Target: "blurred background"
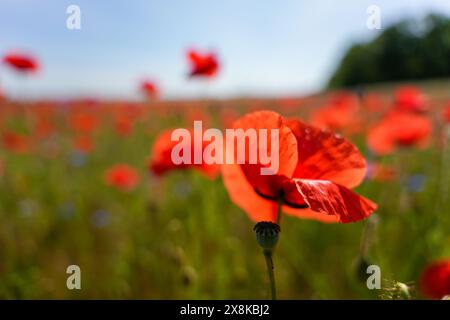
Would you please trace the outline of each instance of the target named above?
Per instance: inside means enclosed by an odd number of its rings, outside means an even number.
[[[365,221],[349,224],[326,224],[286,216],[275,260],[280,299],[351,299],[396,298],[397,280],[408,285],[412,297],[428,297],[420,288],[421,273],[429,263],[450,256],[449,185],[450,61],[450,2],[444,0],[390,1],[303,2],[299,1],[192,1],[71,1],[3,0],[0,4],[0,208],[0,298],[264,299],[268,297],[264,259],[254,238],[252,220],[231,201],[220,177],[211,178],[198,170],[169,170],[163,173],[151,169],[160,151],[154,144],[167,128],[192,127],[192,120],[203,120],[205,127],[228,128],[241,114],[267,108],[288,117],[296,117],[321,128],[338,132],[356,144],[368,161],[367,178],[356,191],[380,205],[378,212]],[[371,263],[381,266],[384,290],[367,290],[365,268]],[[82,270],[82,290],[66,289],[66,267],[75,264]],[[67,28],[69,5],[79,6],[81,29]],[[380,28],[370,28],[367,21],[379,17]],[[392,127],[403,127],[402,133]]]
[[[139,95],[136,84],[146,77],[151,77],[163,87],[163,97],[173,99],[207,96],[216,97],[299,95],[316,92],[326,87],[339,62],[353,44],[370,42],[385,32],[384,38],[365,50],[371,52],[381,50],[384,44],[400,54],[419,50],[428,52],[427,59],[445,64],[448,56],[433,58],[438,53],[430,47],[439,35],[431,36],[426,45],[416,48],[413,37],[427,31],[427,22],[413,21],[412,34],[397,42],[402,37],[394,30],[388,30],[391,25],[406,19],[421,19],[430,13],[450,15],[450,3],[441,0],[395,1],[350,1],[338,5],[331,1],[304,3],[300,1],[288,1],[282,5],[272,1],[262,3],[258,1],[230,1],[212,4],[208,1],[196,0],[188,2],[178,1],[168,4],[163,1],[118,1],[113,5],[105,1],[64,1],[6,0],[1,3],[0,20],[0,53],[19,50],[36,54],[44,68],[27,85],[26,97],[56,97],[61,98],[85,96],[118,99],[137,99]],[[183,55],[190,47],[217,52],[222,65],[219,78],[207,85],[189,82],[185,75],[189,70]],[[66,27],[66,21],[70,15],[65,10],[72,4],[79,6],[81,14],[81,30],[71,30]],[[369,29],[366,24],[370,16],[366,11],[373,4],[380,8],[381,29]],[[18,86],[13,76],[2,70],[1,83],[13,95]],[[419,70],[417,65],[409,74],[419,78],[436,72]],[[367,57],[367,61],[360,62],[377,70],[381,67],[370,62],[373,57]],[[441,54],[448,53],[448,41],[440,43]],[[369,81],[367,70],[359,81]],[[380,61],[388,71],[396,61],[390,65]],[[352,51],[352,60],[361,59],[355,56],[356,46]],[[336,78],[333,83],[340,84]]]

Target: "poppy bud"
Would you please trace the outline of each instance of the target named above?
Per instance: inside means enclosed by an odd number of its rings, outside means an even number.
[[[263,221],[258,223],[254,226],[254,230],[256,234],[256,239],[258,243],[263,249],[267,249],[269,250],[274,248],[277,243],[279,238],[280,227],[278,224],[271,222]]]

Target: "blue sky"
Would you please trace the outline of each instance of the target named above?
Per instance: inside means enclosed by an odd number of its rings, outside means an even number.
[[[43,68],[39,74],[21,80],[4,66],[0,66],[0,85],[13,96],[19,91],[33,98],[41,97],[54,98],[83,96],[106,98],[132,99],[139,97],[138,84],[142,78],[155,79],[162,89],[164,98],[194,98],[200,96],[225,97],[247,95],[260,95],[273,96],[305,94],[319,90],[324,86],[346,48],[355,41],[370,40],[381,31],[366,28],[367,7],[372,4],[380,5],[383,27],[404,17],[420,17],[431,11],[450,15],[450,1],[444,0],[348,0],[344,1],[318,0],[221,0],[157,0],[0,0],[0,54],[13,50],[30,51],[40,58]],[[214,81],[188,81],[186,75],[188,67],[184,52],[190,47],[216,51],[222,63],[220,74]],[[66,29],[66,8],[73,3],[81,8],[82,29],[74,31]]]

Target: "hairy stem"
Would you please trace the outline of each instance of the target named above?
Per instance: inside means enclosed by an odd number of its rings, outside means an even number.
[[[263,253],[265,258],[267,269],[268,274],[270,282],[270,287],[272,301],[277,299],[276,290],[276,286],[274,274],[274,267],[272,257],[272,250],[267,250],[267,249],[263,251]]]

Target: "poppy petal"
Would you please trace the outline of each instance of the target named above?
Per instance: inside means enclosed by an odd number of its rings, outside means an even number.
[[[225,151],[229,154],[234,154],[234,163],[238,162],[237,156],[239,149],[238,142],[246,141],[245,150],[245,160],[241,167],[248,180],[255,189],[262,194],[271,197],[276,197],[276,193],[281,189],[281,183],[286,179],[291,177],[297,165],[297,141],[290,128],[284,125],[282,117],[277,113],[270,111],[257,111],[249,114],[237,120],[233,125],[234,129],[241,129],[253,138],[242,137],[235,139],[234,144],[228,144],[235,149],[229,148]],[[261,169],[266,168],[273,164],[275,154],[278,156],[278,166],[275,165],[273,174],[263,175]],[[265,154],[271,155],[271,163],[265,164],[261,163],[261,150]],[[274,134],[274,130],[278,130],[278,137],[277,144],[272,145],[270,137]],[[266,146],[264,151],[260,149],[262,140],[266,139]],[[252,162],[251,151],[255,157],[256,163]],[[251,134],[253,130],[254,135]]]
[[[314,211],[310,209],[303,196],[298,190],[297,185],[294,180],[290,180],[283,183],[284,203],[282,209],[283,213],[299,218],[304,219],[310,219],[322,222],[329,223],[334,223],[339,221],[337,217],[333,215],[329,215],[325,213]]]
[[[325,180],[329,180],[333,182],[349,188],[355,187],[361,183],[365,176],[366,172],[366,161],[355,145],[338,135],[307,125],[296,119],[290,119],[285,122],[291,129],[297,138],[298,154],[298,164],[293,176],[295,178],[301,178]]]
[[[230,197],[233,202],[247,213],[250,219],[256,222],[263,221],[269,221],[276,222],[277,206],[276,202],[267,200],[259,196],[255,191],[253,187],[248,181],[240,166],[236,164],[226,164],[221,166],[223,181]]]
[[[377,207],[376,204],[369,200],[340,185],[334,183],[330,181],[322,180],[293,179],[297,186],[298,190],[301,194],[311,210],[334,216],[342,223],[355,222],[365,218],[375,211]]]
[[[293,216],[297,218],[304,219],[315,220],[324,223],[334,223],[339,222],[339,218],[333,215],[323,214],[325,213],[314,211],[308,208],[302,209],[294,208],[286,206],[283,206],[283,213]]]

